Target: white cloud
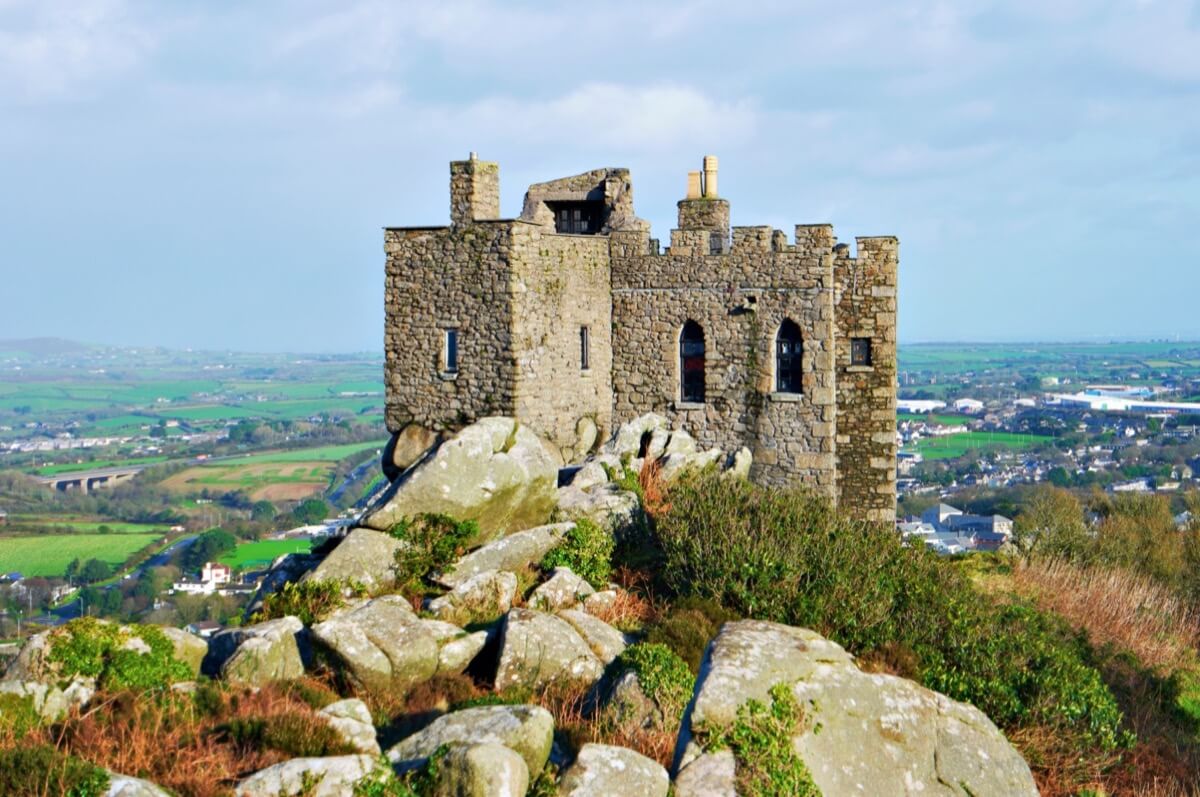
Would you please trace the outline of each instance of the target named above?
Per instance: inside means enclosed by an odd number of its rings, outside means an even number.
[[[68,96],[75,90],[95,81],[128,71],[141,62],[157,46],[158,34],[137,19],[123,0],[74,0],[68,3],[11,0],[0,7],[0,93],[7,91],[21,99],[37,101]]]

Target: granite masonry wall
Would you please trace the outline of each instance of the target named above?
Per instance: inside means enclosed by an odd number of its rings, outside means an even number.
[[[839,477],[839,504],[862,518],[885,521],[894,520],[896,501],[896,334],[898,242],[895,237],[857,237],[857,257],[851,257],[845,245],[835,247],[834,272],[837,285],[837,453]],[[853,365],[851,359],[853,338],[864,338],[870,341],[870,365]]]

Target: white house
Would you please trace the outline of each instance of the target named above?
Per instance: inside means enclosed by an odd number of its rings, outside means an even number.
[[[189,594],[197,594],[210,595],[217,592],[219,588],[230,583],[232,576],[231,568],[220,563],[206,562],[202,568],[200,580],[185,579],[173,584],[173,591]]]
[[[982,412],[984,408],[983,402],[975,399],[967,398],[963,398],[955,401],[953,405],[956,412],[971,414]]]

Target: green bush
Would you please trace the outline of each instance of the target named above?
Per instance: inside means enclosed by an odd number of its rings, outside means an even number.
[[[713,600],[694,597],[685,597],[674,602],[648,629],[645,642],[663,644],[677,654],[694,674],[698,675],[704,652],[710,640],[716,636],[721,626],[726,622],[741,619],[738,614],[725,608]]]
[[[92,764],[61,752],[48,744],[0,749],[0,793],[8,797],[43,797],[47,795],[62,795],[66,797],[98,797],[108,791],[111,779],[106,771]]]
[[[444,570],[466,553],[469,542],[480,534],[476,521],[458,521],[446,515],[426,513],[410,519],[405,519],[390,529],[390,535],[410,544],[395,552],[395,568],[398,584],[411,587],[416,586],[431,572]]]
[[[655,702],[669,723],[673,725],[678,723],[691,697],[696,679],[687,664],[666,645],[651,643],[637,643],[626,648],[615,661],[618,671],[632,671],[637,675],[639,684],[646,696]]]
[[[703,728],[698,735],[702,746],[709,750],[728,748],[733,752],[736,764],[737,793],[759,797],[820,797],[821,793],[813,781],[807,767],[794,749],[792,738],[803,730],[804,718],[803,712],[786,684],[776,684],[770,691],[772,701],[770,707],[752,699],[739,707],[736,721],[727,729]]]
[[[587,518],[575,521],[575,527],[568,531],[561,543],[545,555],[541,563],[543,569],[550,570],[556,567],[567,567],[594,587],[602,590],[607,585],[611,570],[611,560],[615,543],[612,534]]]
[[[78,618],[51,632],[48,659],[54,665],[57,678],[64,684],[76,676],[94,677],[102,688],[144,690],[164,687],[174,682],[191,679],[189,666],[175,658],[173,644],[158,627],[143,625],[120,626],[93,618]],[[135,643],[135,638],[145,645]]]
[[[366,588],[359,583],[336,580],[309,580],[285,583],[282,588],[266,597],[260,609],[251,617],[251,622],[257,623],[289,616],[296,616],[307,626],[321,621],[346,604],[344,592],[348,591],[357,596],[366,595]]]
[[[914,652],[921,682],[956,699],[973,703],[1004,728],[1050,724],[1083,749],[1096,746],[1109,751],[1130,741],[1120,730],[1122,716],[1112,695],[1089,662],[1088,647],[1061,624],[1027,606],[994,606],[954,569],[921,546],[905,547],[890,526],[852,521],[840,515],[823,499],[798,491],[769,489],[704,473],[682,477],[669,492],[670,509],[657,519],[656,530],[665,555],[664,578],[676,593],[711,599],[741,615],[815,629],[860,656],[897,647]]]

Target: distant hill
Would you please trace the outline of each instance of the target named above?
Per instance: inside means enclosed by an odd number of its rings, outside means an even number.
[[[35,356],[43,356],[78,353],[90,350],[92,346],[75,341],[52,337],[40,337],[36,338],[0,340],[0,352],[11,353],[23,353]]]

